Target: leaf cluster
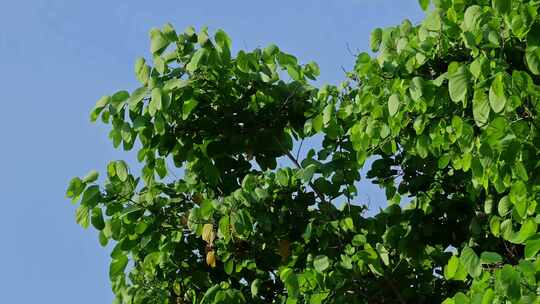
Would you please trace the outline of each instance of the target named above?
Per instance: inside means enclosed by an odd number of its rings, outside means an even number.
[[[75,218],[84,228],[93,225],[99,232],[100,244],[115,243],[111,255],[110,276],[117,303],[447,303],[540,303],[538,295],[540,236],[538,232],[540,202],[540,118],[540,33],[539,0],[420,0],[427,17],[417,26],[406,20],[398,26],[374,30],[369,41],[374,55],[361,52],[343,84],[316,87],[310,82],[320,74],[316,63],[303,64],[274,45],[232,55],[230,38],[220,29],[211,38],[206,28],[177,33],[170,24],[150,31],[152,63],[138,58],[134,72],[142,86],[132,92],[122,91],[100,98],[90,116],[112,126],[109,136],[115,146],[130,150],[136,147],[142,173],[136,176],[123,160],[109,162],[106,177],[99,185],[97,171],[71,181],[66,196],[80,202]],[[358,201],[360,170],[368,169],[367,177],[386,191],[387,205],[376,216],[366,216],[366,202]],[[321,149],[310,149],[302,160],[294,150],[293,144],[322,137]],[[290,166],[277,165],[288,157]]]

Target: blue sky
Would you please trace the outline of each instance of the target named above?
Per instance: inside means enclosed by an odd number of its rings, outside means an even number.
[[[319,63],[321,70],[320,83],[337,83],[343,79],[342,67],[349,69],[355,60],[346,47],[354,51],[367,51],[369,33],[374,27],[398,24],[405,18],[417,23],[423,15],[415,0],[360,0],[322,1],[308,0],[240,1],[200,1],[78,0],[19,0],[3,1],[0,13],[0,86],[2,90],[0,128],[0,197],[2,209],[0,228],[3,240],[0,252],[0,303],[76,303],[80,304],[110,303],[112,299],[108,277],[109,252],[98,245],[96,231],[85,231],[74,223],[74,208],[64,197],[66,186],[71,177],[85,174],[93,168],[103,172],[108,161],[115,159],[133,159],[133,155],[114,150],[107,137],[108,126],[89,123],[89,111],[99,97],[123,89],[133,90],[137,86],[133,72],[133,63],[137,57],[149,55],[148,32],[150,28],[170,22],[180,31],[191,24],[197,28],[207,24],[211,31],[221,27],[232,37],[235,48],[253,48],[273,43],[305,62],[313,60]],[[374,187],[366,186],[361,195],[381,199]]]

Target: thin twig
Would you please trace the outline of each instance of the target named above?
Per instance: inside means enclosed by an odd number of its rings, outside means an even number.
[[[296,159],[299,159],[299,157],[301,150],[304,139],[302,139],[299,146],[298,151],[297,149]]]
[[[310,180],[309,185],[313,190],[319,198],[322,201],[320,202],[326,203],[325,198],[324,200],[324,195],[320,192],[318,190]],[[286,154],[289,159],[295,164],[298,169],[302,169],[302,167],[299,163],[289,151],[287,151]]]
[[[347,41],[346,44],[346,48],[350,55],[354,57],[356,57],[356,56],[352,51],[349,43]]]

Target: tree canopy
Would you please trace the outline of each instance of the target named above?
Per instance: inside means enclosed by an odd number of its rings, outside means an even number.
[[[98,183],[97,171],[71,181],[66,196],[79,203],[75,220],[84,227],[94,226],[99,232],[99,242],[104,246],[113,241],[109,274],[117,303],[209,304],[214,303],[540,303],[538,294],[540,235],[537,231],[540,220],[540,117],[540,25],[539,0],[419,0],[427,15],[419,25],[406,20],[394,27],[373,30],[370,40],[372,54],[358,53],[354,67],[339,85],[314,86],[319,70],[316,63],[303,64],[274,45],[232,54],[230,38],[220,29],[211,36],[206,28],[177,33],[170,24],[151,30],[151,63],[141,58],[135,62],[135,74],[141,86],[132,92],[122,91],[100,98],[90,116],[112,126],[109,136],[115,146],[127,150],[136,149],[141,168],[139,175],[122,160],[109,162],[105,177]],[[377,215],[367,216],[365,202],[358,201],[360,170],[367,169],[367,177],[384,189],[388,201]],[[299,142],[322,137],[322,146],[300,158],[297,149]],[[278,159],[288,159],[289,166],[278,166]]]

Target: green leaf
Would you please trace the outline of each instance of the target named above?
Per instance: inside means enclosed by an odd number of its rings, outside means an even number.
[[[494,264],[501,263],[503,260],[501,256],[497,253],[493,252],[489,252],[485,251],[487,252],[483,252],[480,257],[480,260],[482,264]]]
[[[182,109],[182,119],[185,120],[189,117],[192,112],[197,106],[199,102],[197,100],[193,99],[188,99],[190,100],[184,101]]]
[[[370,36],[370,47],[373,52],[377,52],[379,50],[382,39],[382,29],[380,28],[375,28],[377,29],[373,30]]]
[[[163,26],[162,32],[165,38],[169,40],[170,41],[176,41],[177,39],[177,34],[172,25],[173,24],[167,23]]]
[[[382,260],[384,265],[387,266],[389,266],[390,262],[389,258],[389,254],[388,249],[385,248],[382,244],[378,243],[376,247],[377,247],[377,251],[381,260]]]
[[[438,167],[439,169],[443,169],[447,167],[451,159],[451,156],[447,154],[445,154],[441,156],[438,161]]]
[[[125,182],[127,179],[129,174],[128,171],[127,164],[123,161],[116,161],[114,164],[115,171],[115,175],[123,182]]]
[[[474,33],[480,30],[484,22],[484,19],[482,7],[478,5],[470,5],[466,10],[464,16],[463,23],[463,27],[465,31],[468,31]]]
[[[150,31],[151,47],[150,49],[152,54],[159,54],[169,45],[169,41],[165,38],[162,32],[157,28],[152,28]]]
[[[93,170],[92,170],[84,177],[82,181],[85,183],[91,183],[97,180],[99,176],[99,173],[97,171]]]
[[[99,115],[106,106],[110,104],[111,101],[111,97],[109,96],[103,96],[97,101],[95,106],[94,107],[91,112],[90,118],[91,122],[95,122],[97,119]]]
[[[505,107],[507,98],[506,97],[504,87],[504,74],[500,73],[495,77],[492,83],[489,92],[489,102],[491,107],[495,113],[501,112]]]
[[[510,13],[512,9],[512,0],[492,0],[492,6],[495,11],[499,14],[504,15]]]
[[[219,220],[218,229],[218,235],[219,237],[224,239],[226,243],[227,242],[228,242],[230,238],[230,229],[231,231],[230,222],[230,217],[228,216],[224,216]]]
[[[153,118],[157,112],[157,111],[162,109],[162,90],[157,87],[152,90],[150,103],[148,105],[148,109],[149,113]]]
[[[288,186],[289,182],[289,178],[288,171],[283,169],[281,169],[276,172],[276,177],[279,184],[284,187]]]
[[[406,35],[410,34],[413,28],[413,26],[410,20],[408,19],[404,19],[401,24],[400,27],[400,32],[402,36],[406,36]]]
[[[157,264],[158,266],[161,258],[161,254],[158,250],[157,252],[153,252],[146,255],[142,264],[143,269],[148,273],[155,273],[156,269]]]
[[[340,221],[340,227],[341,227],[343,231],[350,231],[354,232],[356,230],[355,228],[353,219],[350,217],[346,217],[346,218]]]
[[[124,275],[124,271],[127,265],[128,261],[127,255],[121,254],[118,256],[111,262],[109,270],[109,276],[111,281],[115,281],[116,277],[122,275]]]
[[[268,57],[272,57],[276,56],[279,52],[279,47],[274,44],[269,44],[268,46],[264,48],[263,52],[264,56]]]
[[[501,198],[497,206],[499,215],[502,217],[506,216],[511,210],[512,206],[512,204],[508,197],[509,196],[505,196]]]
[[[526,214],[527,210],[527,188],[524,182],[520,181],[516,181],[518,182],[513,183],[509,194],[509,198],[513,205],[515,206],[516,210],[520,217],[524,218]]]
[[[468,93],[469,75],[468,69],[462,65],[457,68],[455,72],[450,74],[449,78],[449,82],[448,86],[451,99],[455,102],[464,101]]]
[[[232,259],[228,259],[224,264],[224,271],[229,275],[231,275],[233,273],[234,267],[234,260]]]
[[[423,27],[428,30],[434,32],[438,32],[441,30],[442,22],[440,15],[440,11],[435,10],[428,13],[426,17],[422,23]]]
[[[313,80],[316,80],[316,77],[320,75],[320,68],[316,62],[310,62],[304,66],[304,72],[305,76]]]
[[[262,281],[260,279],[256,279],[252,282],[251,287],[251,291],[252,297],[256,297],[259,293],[260,287],[261,289]]]
[[[131,95],[128,102],[131,110],[135,109],[140,102],[148,95],[148,89],[145,87],[140,87],[136,89]]]
[[[482,269],[480,259],[473,250],[469,247],[465,247],[461,253],[460,262],[465,268],[469,274],[470,275],[474,278],[478,277],[482,274]]]
[[[299,297],[300,293],[298,278],[297,277],[293,270],[289,268],[285,268],[280,271],[280,278],[283,283],[284,281],[284,284],[287,290],[289,298],[293,298],[294,299]]]
[[[167,175],[167,169],[165,161],[163,158],[158,158],[160,159],[156,159],[155,164],[155,170],[157,174],[158,174],[160,178],[165,178]]]
[[[418,0],[419,2],[419,4],[422,9],[422,10],[427,11],[427,8],[428,10],[430,4],[430,0]]]
[[[416,101],[417,101],[423,96],[424,86],[424,80],[420,77],[414,77],[409,87],[410,94],[412,99]]]
[[[161,56],[157,56],[156,54],[153,59],[154,65],[154,69],[161,75],[165,74],[167,71],[167,66],[164,60]]]
[[[528,240],[527,241],[525,247],[525,258],[527,259],[531,259],[535,257],[538,253],[540,250],[540,235],[536,235],[536,236]]]
[[[487,289],[482,298],[482,300],[481,304],[489,304],[493,303],[493,302],[495,295],[492,289],[490,288],[488,289]]]
[[[536,21],[531,27],[528,33],[527,34],[527,46],[530,47],[536,47],[540,46],[540,22]]]
[[[281,52],[277,54],[277,59],[279,63],[282,67],[286,67],[288,65],[297,65],[298,63],[298,62],[295,56]]]
[[[469,69],[474,78],[478,79],[479,78],[484,75],[483,74],[487,64],[487,60],[484,56],[476,58],[471,64],[470,63]]]
[[[66,192],[66,197],[75,199],[76,198],[82,193],[85,187],[85,185],[81,179],[77,177],[74,177],[70,182],[68,188]]]
[[[110,111],[113,113],[118,113],[123,107],[126,102],[129,98],[130,97],[129,92],[125,91],[126,90],[121,90],[112,95],[110,102]]]
[[[98,230],[102,230],[105,228],[105,224],[101,208],[96,207],[92,209],[91,220],[92,225]]]
[[[314,258],[313,265],[316,271],[321,272],[321,273],[325,271],[330,266],[330,262],[328,257],[324,255],[319,255]]]
[[[470,302],[469,298],[464,293],[460,292],[458,292],[454,297],[454,304],[469,304]]]
[[[89,227],[89,222],[90,224],[89,217],[89,207],[85,205],[81,205],[77,208],[76,213],[76,223],[78,223],[82,227],[85,229]]]
[[[324,108],[323,113],[323,124],[326,126],[328,126],[333,117],[334,111],[334,105],[330,103]]]
[[[135,73],[137,79],[141,84],[146,85],[150,76],[150,67],[146,64],[146,60],[143,58],[138,58],[136,61],[134,69]]]
[[[399,95],[397,94],[392,94],[389,99],[388,101],[388,105],[389,115],[391,116],[395,116],[397,113],[399,109],[400,100],[399,99]]]
[[[423,134],[417,138],[416,143],[415,149],[418,154],[421,158],[427,158],[427,157],[429,153],[429,138],[427,135]]]
[[[314,118],[312,120],[312,126],[314,131],[318,133],[322,131],[323,125],[323,116],[321,113]]]
[[[366,242],[367,240],[365,236],[361,234],[358,234],[354,236],[352,242],[353,245],[358,247],[359,246],[363,246]]]
[[[304,183],[306,183],[310,182],[317,169],[317,166],[313,164],[311,164],[304,168],[303,168],[301,172],[302,172],[301,178]]]
[[[216,31],[215,36],[215,40],[217,45],[218,45],[222,52],[226,52],[230,53],[230,50],[232,46],[232,41],[230,38],[223,30],[220,29]]]
[[[508,297],[512,300],[518,300],[521,296],[521,290],[520,286],[521,278],[520,274],[510,265],[505,265],[502,270],[497,273],[497,279],[496,277],[497,282],[501,285],[502,289]]]
[[[244,51],[239,51],[236,58],[236,65],[241,72],[248,73],[250,70],[248,57]]]
[[[459,267],[459,258],[453,255],[449,260],[447,265],[446,265],[444,269],[444,273],[445,279],[449,280],[453,278],[456,274]]]
[[[530,71],[535,75],[540,75],[540,46],[527,46],[525,55],[527,66],[528,66]]]
[[[197,36],[197,43],[202,47],[208,46],[207,45],[209,41],[208,29],[205,25],[204,27],[202,27]]]
[[[159,115],[159,114],[154,117],[154,126],[156,133],[160,135],[164,135],[166,131],[166,122],[162,115]]]
[[[477,126],[482,127],[486,125],[489,119],[490,110],[490,106],[489,104],[487,95],[483,91],[479,90],[475,90],[472,103],[473,103],[473,115],[475,122]]]
[[[98,238],[99,242],[102,247],[106,247],[109,241],[109,239],[105,234],[103,230],[99,232],[99,234]]]
[[[207,289],[207,290],[202,298],[200,303],[203,304],[218,304],[219,298],[217,301],[215,300],[216,294],[220,291],[221,287],[219,284],[217,284]]]
[[[135,228],[135,232],[140,235],[144,233],[148,227],[148,224],[145,222],[139,222]],[[180,230],[179,234],[181,235],[182,233]]]
[[[205,58],[207,53],[207,49],[203,48],[201,48],[196,51],[193,55],[190,61],[186,66],[186,70],[189,72],[193,73],[194,72],[199,68],[201,61]]]
[[[240,235],[249,235],[253,228],[253,224],[251,219],[251,215],[249,213],[246,209],[242,209],[236,213],[231,215],[231,222],[236,232]]]
[[[502,138],[507,135],[506,129],[509,124],[507,120],[503,117],[496,117],[495,119],[490,122],[486,130],[486,134],[487,134],[489,139],[494,140],[498,140]]]
[[[300,69],[299,71],[298,66],[290,64],[289,63],[286,67],[288,73],[291,78],[292,79],[296,81],[301,81],[303,80],[301,74]]]
[[[165,84],[163,88],[164,91],[169,92],[178,89],[186,87],[190,84],[190,81],[188,80],[174,78],[165,82]]]
[[[144,207],[137,205],[132,205],[122,210],[122,211],[119,215],[120,218],[124,217],[132,213],[137,212],[144,209],[142,208]]]
[[[512,242],[519,244],[523,244],[524,243],[530,238],[534,235],[536,234],[538,225],[533,219],[527,219],[522,225],[519,231],[516,236],[512,239]]]
[[[500,225],[500,231],[502,235],[502,237],[506,240],[511,240],[513,237],[514,239],[514,234],[512,224],[512,220],[510,219],[505,219]]]
[[[92,208],[97,204],[101,197],[101,192],[100,194],[99,186],[95,185],[88,187],[84,192],[80,204],[86,206],[90,208]]]
[[[250,174],[247,174],[243,179],[241,184],[243,189],[246,191],[250,192],[254,191],[257,186],[257,179],[254,175]]]

